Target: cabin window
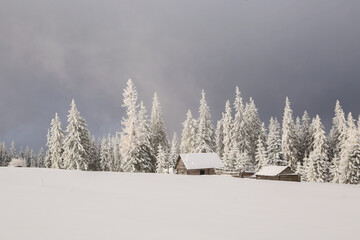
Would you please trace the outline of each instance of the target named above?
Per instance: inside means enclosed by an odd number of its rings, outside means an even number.
[[[203,169],[200,170],[200,175],[205,175],[205,170]]]

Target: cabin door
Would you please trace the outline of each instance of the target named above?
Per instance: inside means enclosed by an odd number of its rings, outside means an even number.
[[[200,170],[200,175],[205,175],[205,170],[203,169]]]

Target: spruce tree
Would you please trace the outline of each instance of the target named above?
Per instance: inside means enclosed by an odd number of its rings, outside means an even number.
[[[97,157],[98,154],[97,153],[98,150],[96,144],[95,136],[92,136],[90,144],[89,164],[88,169],[91,171],[98,171],[99,169],[99,163]]]
[[[21,145],[18,155],[16,155],[16,158],[25,159],[23,149],[23,148]]]
[[[324,129],[319,116],[317,115],[314,121],[314,140],[313,149],[310,153],[309,158],[307,161],[306,178],[308,181],[319,182],[326,182],[328,178],[328,147]]]
[[[169,165],[166,152],[162,146],[163,145],[159,145],[158,150],[156,171],[158,173],[168,173],[169,169]]]
[[[64,140],[64,146],[63,144],[64,151],[62,156],[63,160],[63,168],[70,170],[88,170],[89,159],[90,145],[90,137],[85,120],[81,116],[77,108],[74,100],[72,100],[71,107],[69,111],[68,120],[68,125],[66,130],[67,134]]]
[[[257,148],[255,159],[256,163],[256,170],[258,170],[270,164],[268,164],[268,163],[266,150],[263,138],[259,134]]]
[[[5,142],[2,142],[0,145],[0,166],[7,166],[9,161],[9,157]]]
[[[197,130],[197,121],[193,118],[190,110],[188,110],[187,114],[187,118],[183,124],[183,128],[181,142],[180,149],[182,154],[191,153],[195,153],[196,144]]]
[[[198,124],[198,128],[196,140],[196,147],[195,151],[199,153],[216,152],[215,137],[214,128],[212,124],[211,119],[210,109],[207,104],[204,90],[202,90],[202,97],[200,101],[199,114]]]
[[[244,117],[246,125],[247,134],[246,137],[248,145],[247,154],[248,152],[251,161],[250,165],[255,166],[255,157],[257,149],[257,145],[259,136],[262,134],[262,128],[258,113],[258,111],[252,98],[250,98],[250,101],[246,105],[244,113]]]
[[[47,141],[46,145],[47,149],[44,160],[44,167],[47,168],[51,168],[52,166],[51,156],[52,154],[50,150],[51,142],[50,133],[50,129],[48,129],[47,136]]]
[[[269,132],[267,141],[268,151],[268,164],[271,165],[276,165],[281,166],[286,165],[286,161],[284,159],[284,155],[282,151],[281,140],[281,132],[280,125],[276,117],[274,118],[271,117],[269,125]]]
[[[223,122],[224,114],[222,114],[222,119],[220,119],[217,123],[217,125],[215,133],[216,151],[218,155],[221,159],[223,159],[224,149],[224,134]]]
[[[296,167],[298,164],[298,162],[302,163],[303,159],[302,160],[302,155],[301,151],[302,147],[301,148],[302,142],[302,125],[301,121],[299,117],[296,117],[295,123],[294,127],[295,133],[294,147],[296,156]]]
[[[347,164],[345,161],[345,169],[343,177],[341,178],[343,183],[350,184],[359,184],[360,182],[360,137],[358,132],[356,131],[352,131],[348,137],[347,152],[348,150],[348,159]]]
[[[122,171],[121,167],[122,159],[120,149],[120,140],[119,135],[117,132],[114,138],[113,136],[112,142],[113,146],[113,162],[112,171],[118,172]]]
[[[45,153],[43,148],[42,147],[39,151],[37,158],[37,167],[41,168],[45,168],[44,167]]]
[[[247,134],[246,123],[244,119],[244,109],[243,102],[241,96],[241,94],[238,87],[236,87],[236,95],[234,103],[235,114],[233,122],[233,139],[235,147],[237,147],[239,152],[241,153],[245,152],[246,149],[248,149]]]
[[[151,145],[154,150],[154,151],[157,156],[157,151],[159,146],[161,145],[164,151],[168,151],[169,149],[169,144],[167,138],[166,130],[162,115],[162,111],[159,100],[158,99],[157,93],[154,94],[152,109],[151,115],[150,132],[150,139]]]
[[[11,142],[10,153],[10,162],[11,160],[12,159],[17,158],[17,152],[15,146],[15,142],[13,141]]]
[[[139,123],[139,147],[138,152],[140,156],[139,157],[141,160],[141,171],[146,172],[155,172],[156,164],[156,157],[155,152],[151,143],[151,136],[150,127],[148,121],[147,111],[142,101],[140,104],[139,117],[138,115]]]
[[[137,115],[137,111],[138,107],[137,102],[137,95],[138,97],[137,91],[131,79],[129,79],[124,90],[123,94],[124,98],[122,106],[126,108],[126,117],[123,118],[122,123],[123,127],[121,135],[121,139],[120,141],[121,145],[120,147],[122,159],[122,165],[121,167],[123,171],[128,172],[134,172],[138,167],[134,165],[138,165],[137,160],[133,158],[135,151],[135,149],[138,145],[139,136],[138,135],[139,132],[138,127],[139,127]]]
[[[340,175],[339,180],[340,183],[357,184],[359,180],[360,170],[359,165],[360,167],[359,140],[359,135],[353,118],[351,113],[349,113],[347,121],[347,126],[348,126],[346,134],[346,139],[347,139],[346,143],[342,146],[340,162],[339,171]]]
[[[49,149],[50,155],[51,167],[59,169],[63,168],[63,160],[62,155],[64,150],[63,149],[63,144],[65,136],[64,132],[62,131],[61,124],[60,120],[57,113],[56,112],[55,117],[51,122],[50,137],[50,144]]]
[[[175,168],[175,165],[178,158],[180,154],[180,147],[179,142],[177,137],[177,133],[175,132],[172,139],[171,148],[169,158],[170,168]]]
[[[34,152],[32,148],[30,151],[30,167],[38,167],[38,162],[37,157]]]
[[[108,161],[109,171],[115,171],[115,166],[114,149],[113,139],[111,135],[112,134],[108,134],[107,140],[106,142],[108,150],[108,158],[109,156]]]
[[[26,165],[26,167],[31,167],[32,156],[31,151],[29,147],[30,146],[26,146],[24,154],[24,158]]]
[[[109,150],[110,145],[107,138],[103,137],[101,140],[100,158],[100,167],[102,171],[110,171],[110,148]]]
[[[340,166],[342,151],[345,147],[347,139],[347,124],[345,118],[345,114],[341,106],[339,101],[337,100],[335,108],[335,115],[333,119],[333,126],[331,130],[330,142],[331,150],[332,148],[332,152],[331,171],[330,169],[332,182],[337,183],[341,182],[340,181]]]
[[[224,148],[223,161],[226,169],[231,170],[229,169],[234,169],[234,163],[235,159],[232,158],[234,154],[230,154],[233,148],[233,122],[231,109],[229,100],[228,102],[227,100],[225,108],[225,113],[223,116],[223,121],[222,119],[223,125],[223,142]]]
[[[308,114],[307,111],[305,111],[302,117],[301,128],[301,134],[300,143],[299,156],[301,163],[302,166],[305,158],[309,157],[309,155],[312,149],[313,138],[312,134],[313,136],[310,126],[310,119]]]
[[[283,151],[288,162],[288,164],[292,169],[296,169],[297,165],[297,155],[295,146],[296,142],[296,136],[293,118],[292,115],[292,111],[290,102],[288,98],[286,98],[286,103],[284,111],[283,119],[282,132],[282,151]]]

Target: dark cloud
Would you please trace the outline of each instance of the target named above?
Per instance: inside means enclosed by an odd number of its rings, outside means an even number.
[[[18,1],[0,0],[0,141],[10,142],[13,138],[19,145],[29,145],[35,148],[44,145],[47,129],[56,111],[61,115],[65,128],[67,111],[72,98],[76,99],[79,109],[86,119],[92,133],[99,137],[108,133],[121,130],[122,105],[122,90],[129,76],[133,79],[139,91],[140,99],[144,101],[150,111],[153,92],[157,91],[162,104],[169,133],[180,131],[187,109],[197,112],[201,90],[205,89],[215,122],[221,116],[226,100],[234,98],[235,86],[239,86],[246,101],[251,95],[258,106],[262,120],[266,122],[272,114],[281,118],[286,95],[292,101],[294,113],[301,116],[305,109],[312,115],[319,114],[329,129],[336,99],[340,99],[345,111],[352,111],[356,117],[359,113],[360,90],[360,29],[357,25],[360,21],[360,1],[323,0],[315,1],[276,0],[248,1],[236,0],[222,1],[218,0],[180,1],[167,0],[115,1],[74,0],[70,1],[50,0]]]

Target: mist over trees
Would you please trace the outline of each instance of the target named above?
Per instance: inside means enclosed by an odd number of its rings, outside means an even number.
[[[20,158],[25,160],[27,167],[40,167],[75,170],[157,173],[169,173],[174,168],[180,153],[199,153],[216,152],[223,161],[226,171],[257,171],[263,167],[271,165],[289,166],[300,174],[303,181],[358,184],[360,180],[360,117],[357,122],[350,112],[346,117],[339,101],[336,102],[332,128],[329,134],[325,133],[323,125],[319,116],[311,118],[305,110],[303,116],[294,117],[290,100],[286,97],[283,117],[281,122],[275,117],[270,118],[268,128],[260,119],[254,99],[250,98],[248,102],[243,102],[239,88],[236,87],[234,101],[226,101],[222,118],[218,120],[214,127],[204,89],[201,93],[198,116],[194,116],[189,109],[184,117],[183,130],[179,137],[175,132],[170,143],[168,138],[161,105],[161,98],[155,92],[150,116],[143,102],[138,100],[138,93],[133,81],[129,78],[123,91],[123,106],[127,112],[121,121],[122,127],[120,132],[113,133],[98,139],[90,135],[86,122],[78,110],[75,101],[71,101],[66,130],[62,130],[62,124],[57,113],[52,121],[47,135],[46,151],[42,148],[36,153],[28,147],[17,151],[14,141],[8,147],[4,142],[0,142],[0,166],[7,166],[12,158]]]

